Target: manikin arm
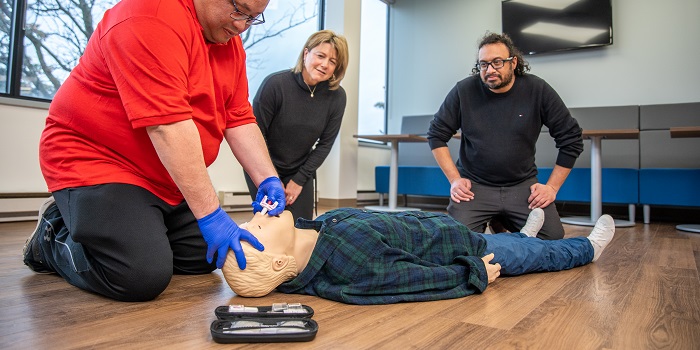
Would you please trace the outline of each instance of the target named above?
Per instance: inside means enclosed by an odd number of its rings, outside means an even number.
[[[493,264],[489,263],[493,260],[494,256],[494,253],[492,253],[483,257],[482,258],[487,272],[488,278],[488,282],[489,284],[494,282],[500,275],[501,266],[499,263]]]

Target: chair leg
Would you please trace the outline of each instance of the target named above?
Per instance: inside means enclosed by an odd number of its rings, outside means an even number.
[[[628,205],[629,221],[631,222],[635,222],[636,210],[636,205],[634,204],[630,204]]]
[[[643,223],[645,224],[649,224],[650,222],[650,206],[648,205],[644,205],[643,208]]]
[[[384,193],[379,193],[379,206],[383,206],[384,204]]]

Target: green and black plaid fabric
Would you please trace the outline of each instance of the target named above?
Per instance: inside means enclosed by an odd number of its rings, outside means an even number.
[[[445,214],[415,211],[394,213],[376,212],[352,208],[342,208],[327,212],[314,220],[299,219],[296,226],[300,228],[312,228],[318,230],[320,234],[309,264],[296,278],[279,286],[280,292],[316,295],[324,298],[352,304],[386,304],[413,301],[424,301],[456,298],[482,292],[487,287],[487,274],[481,259],[486,245],[485,241],[479,234],[471,232],[463,225]]]

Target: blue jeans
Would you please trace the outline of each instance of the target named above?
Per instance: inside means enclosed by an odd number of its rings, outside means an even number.
[[[594,254],[592,245],[586,237],[578,237],[555,240],[545,240],[529,237],[521,233],[500,233],[498,234],[482,234],[487,242],[485,256],[494,252],[494,258],[490,263],[499,263],[502,268],[500,274],[514,276],[533,272],[560,271],[591,263]]]

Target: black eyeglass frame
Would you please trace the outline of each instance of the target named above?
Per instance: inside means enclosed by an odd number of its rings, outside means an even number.
[[[232,0],[234,8],[234,12],[230,13],[230,18],[237,21],[240,20],[245,20],[246,25],[257,25],[265,23],[264,13],[261,12],[258,16],[254,17],[239,10],[236,3]],[[241,17],[234,17],[234,14],[239,14]]]
[[[495,69],[497,70],[502,68],[504,67],[506,62],[511,62],[515,57],[516,56],[512,56],[504,59],[496,59],[492,61],[487,62],[483,61],[479,62],[476,63],[475,68],[480,71],[485,71],[487,70],[489,65]]]

